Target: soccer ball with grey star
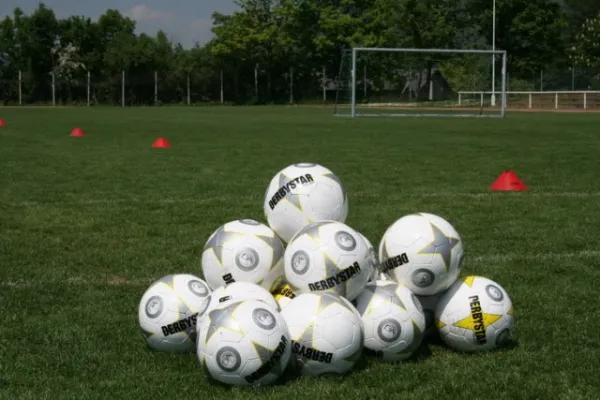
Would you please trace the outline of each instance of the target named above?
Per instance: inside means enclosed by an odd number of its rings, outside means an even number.
[[[273,307],[261,301],[255,300],[244,301],[231,303],[224,307],[211,310],[199,323],[198,331],[199,335],[197,353],[200,363],[212,378],[222,383],[235,386],[248,386],[273,384],[281,375],[291,360],[291,338],[286,322],[280,313]]]
[[[285,279],[294,293],[298,294],[308,292],[322,292],[327,291],[336,293],[352,301],[361,293],[371,275],[372,263],[368,246],[362,235],[344,223],[333,221],[321,221],[306,226],[298,232],[289,243],[284,255],[284,267]]]
[[[441,337],[448,346],[455,350],[463,352],[479,352],[506,346],[510,340],[510,335],[514,325],[513,306],[511,300],[503,287],[496,282],[482,276],[468,276],[456,281],[440,299],[436,307],[435,316],[435,322]]]
[[[412,292],[406,287],[391,281],[376,281],[368,284],[365,289],[356,300],[356,308],[360,314],[364,328],[364,346],[368,354],[372,355],[381,360],[394,362],[408,359],[413,355],[422,343],[426,326],[425,315],[420,302]]]
[[[208,284],[214,289],[233,282],[242,281],[258,284],[269,291],[274,290],[279,284],[283,276],[283,264],[284,246],[273,230],[264,224],[251,219],[243,219],[229,222],[219,227],[209,238],[203,250],[201,263],[203,274]]]
[[[138,306],[138,320],[142,334],[148,344],[156,350],[167,352],[190,352],[195,351],[195,343],[197,320],[206,310],[210,301],[211,290],[205,281],[195,276],[187,274],[166,275],[153,283],[144,293]]]
[[[349,301],[334,293],[304,293],[294,297],[281,313],[286,322],[290,332],[292,343],[292,355],[297,371],[301,374],[312,375],[335,374],[344,374],[350,371],[362,355],[363,347],[363,327],[360,315]]]
[[[214,309],[219,308],[223,308],[229,305],[229,304],[247,300],[256,300],[264,302],[274,308],[278,310],[280,309],[278,303],[272,294],[262,287],[252,283],[240,281],[219,287],[211,293],[211,298],[208,306],[203,316],[205,316]],[[202,321],[198,320],[198,324]]]
[[[312,163],[297,163],[289,166],[277,173],[270,182],[265,193],[264,206],[264,213],[269,225],[285,242],[289,242],[298,231],[311,223],[323,220],[333,220],[341,222],[345,222],[348,212],[348,198],[341,180],[330,170],[323,166]]]
[[[396,221],[386,230],[380,243],[379,250],[380,269],[392,280],[407,286],[414,294],[421,296],[431,296],[442,292],[449,288],[456,280],[461,269],[464,251],[462,241],[458,233],[450,223],[439,216],[427,213],[418,213],[404,216]]]

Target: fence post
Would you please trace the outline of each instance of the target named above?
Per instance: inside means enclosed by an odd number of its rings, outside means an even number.
[[[543,70],[541,70],[540,73],[540,92],[544,91],[543,90]]]
[[[89,70],[87,72],[87,105],[89,108],[91,101],[90,103],[91,87],[91,74]]]
[[[293,67],[290,67],[290,101],[289,99],[290,104],[293,104],[294,100],[293,91]]]
[[[51,81],[52,99],[52,104],[54,108],[56,105],[56,89],[55,80],[55,76],[54,72],[51,72],[52,81]]]
[[[587,92],[584,92],[583,95],[583,107],[585,111],[587,108]]]
[[[528,108],[531,109],[532,107],[532,95],[533,94],[529,93],[528,98]]]
[[[480,95],[480,106],[483,107],[484,105],[484,92],[482,91]]]
[[[326,94],[327,87],[326,68],[327,67],[323,67],[322,78],[322,82],[323,100],[324,104],[327,100],[327,92]]]
[[[154,72],[154,105],[157,105],[158,103],[158,73],[156,69]]]
[[[191,99],[190,82],[190,77],[188,72],[187,77],[187,81],[186,85],[187,89],[187,105],[191,105]]]
[[[23,71],[19,70],[18,75],[18,102],[19,106],[22,106],[22,72]]]
[[[255,67],[255,77],[254,75],[255,81],[255,95],[257,103],[258,101],[258,64],[256,64]]]
[[[224,76],[223,69],[221,69],[220,72],[220,103],[223,104],[224,102]]]
[[[367,66],[365,65],[363,69],[363,93],[365,100],[367,97]]]
[[[121,106],[124,107],[125,107],[125,72],[126,71],[122,70],[121,95]]]
[[[555,109],[558,109],[558,92],[555,92]]]
[[[461,106],[462,104],[462,93],[460,92],[458,92],[458,105]]]

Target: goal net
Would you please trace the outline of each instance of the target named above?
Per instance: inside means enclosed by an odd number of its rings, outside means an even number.
[[[354,48],[343,52],[340,67],[340,71],[336,81],[336,100],[334,110],[335,116],[366,117],[382,116],[393,117],[482,117],[501,118],[505,116],[506,108],[506,51],[446,49],[361,48]],[[490,94],[484,98],[479,95],[470,96],[465,93],[481,93],[482,91]]]

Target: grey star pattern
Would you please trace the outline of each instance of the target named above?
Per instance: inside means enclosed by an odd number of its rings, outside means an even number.
[[[281,240],[275,235],[271,237],[269,236],[256,234],[258,235],[255,235],[269,245],[272,250],[272,263],[271,268],[275,267],[280,259],[284,257],[285,248]]]
[[[172,290],[174,290],[174,280],[175,276],[173,275],[169,275],[162,277],[157,281],[165,284]]]
[[[337,294],[329,292],[319,293],[319,301],[316,313],[319,314],[331,306],[337,304],[344,306],[346,306],[341,300]]]
[[[331,258],[324,254],[325,274],[324,279],[335,276],[340,272],[340,268],[338,266]],[[335,286],[336,292],[342,296],[346,296],[347,290],[347,285],[351,279],[346,280],[346,281]]]
[[[253,341],[251,341],[256,353],[261,361],[261,367],[269,361],[277,347],[271,350]],[[278,376],[280,376],[283,372],[283,366],[281,361],[277,361],[279,362],[274,363],[272,367],[271,372]],[[289,342],[287,345],[290,346]]]
[[[300,196],[297,195],[286,191],[285,199],[297,208],[298,210],[302,211],[302,205],[300,201]],[[280,173],[279,178],[279,186],[280,188],[285,186],[291,179],[282,173]],[[298,182],[297,185],[299,184]]]
[[[209,312],[208,317],[210,322],[207,331],[206,339],[205,340],[205,344],[209,342],[210,339],[219,329],[223,328],[228,329],[232,331],[241,333],[237,322],[233,316],[233,314],[236,310],[243,302],[236,302],[224,307],[215,309]]]
[[[320,221],[307,225],[300,230],[295,234],[294,238],[298,238],[305,234],[307,235],[318,243],[320,242],[320,233],[319,231],[320,227],[327,225],[331,223],[331,221]]]
[[[452,249],[461,241],[457,238],[447,236],[434,224],[430,223],[431,228],[434,236],[433,240],[419,251],[418,254],[439,254],[443,259],[446,270],[447,271],[451,263],[452,257]]]
[[[405,305],[399,297],[395,290],[398,284],[390,282],[390,283],[376,287],[375,294],[383,297],[392,304],[396,305],[401,308],[406,310]]]
[[[322,175],[338,183],[341,188],[342,189],[344,202],[347,202],[347,193],[343,184],[339,178],[339,177],[332,173],[329,173]]]
[[[219,263],[222,263],[222,251],[224,244],[233,239],[237,237],[242,236],[240,233],[226,231],[223,224],[217,231],[209,240],[204,247],[204,251],[212,249]]]

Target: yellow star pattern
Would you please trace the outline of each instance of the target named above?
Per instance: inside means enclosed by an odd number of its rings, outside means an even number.
[[[475,322],[473,319],[472,314],[469,314],[469,316],[461,320],[454,323],[453,325],[457,327],[462,328],[469,330],[475,331]],[[484,327],[488,327],[500,319],[503,315],[489,314],[482,312],[481,311]]]

